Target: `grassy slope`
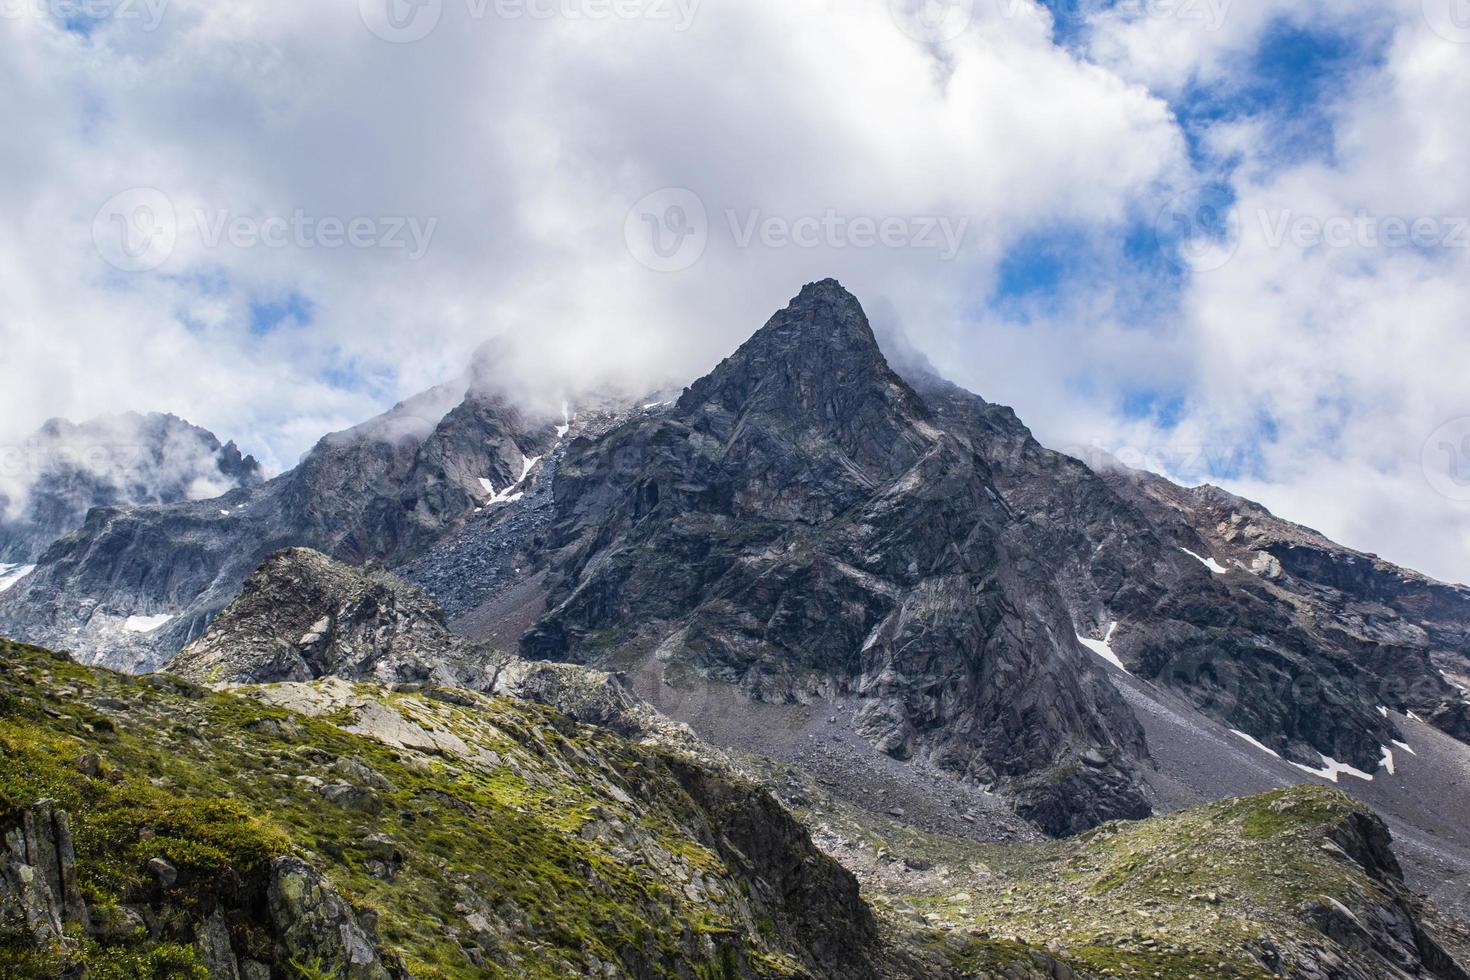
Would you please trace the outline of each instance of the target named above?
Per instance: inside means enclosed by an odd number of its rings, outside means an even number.
[[[360,907],[375,913],[381,946],[418,977],[579,976],[591,958],[609,965],[627,945],[666,965],[690,959],[701,976],[723,976],[732,943],[765,976],[795,975],[798,970],[701,830],[707,817],[679,787],[659,751],[570,724],[547,708],[457,694],[450,701],[343,684],[300,688],[322,694],[314,719],[245,696],[211,693],[163,678],[137,679],[74,665],[47,652],[0,642],[0,827],[40,798],[50,797],[74,817],[79,869],[96,917],[125,901],[165,900],[187,914],[276,854],[302,853]],[[1302,905],[1327,895],[1353,909],[1384,897],[1382,887],[1325,843],[1330,831],[1362,808],[1326,788],[1301,788],[1131,824],[1112,824],[1071,841],[1001,846],[928,836],[813,793],[804,816],[828,849],[858,869],[894,943],[961,976],[992,976],[1044,949],[1085,976],[1266,977],[1250,951],[1273,947],[1288,957],[1328,942],[1301,919]],[[135,937],[107,948],[89,944],[79,951],[101,978],[191,976],[189,947]],[[342,730],[357,718],[350,704],[332,705],[345,689],[351,702],[386,705],[420,732],[463,744],[462,752],[417,751]],[[313,781],[341,782],[344,760],[386,778],[377,814],[326,803]],[[25,954],[0,943],[0,976],[55,976],[61,954]],[[180,868],[179,883],[160,897],[144,866],[160,855]],[[477,914],[493,922],[484,967],[467,960]],[[391,883],[370,871],[387,847],[405,860]],[[86,777],[75,761],[89,752],[101,757],[101,776]]]
[[[162,678],[136,679],[82,667],[35,649],[0,642],[0,825],[10,825],[18,811],[48,796],[73,816],[79,873],[95,916],[125,901],[158,899],[144,865],[159,855],[178,865],[181,877],[163,898],[184,912],[203,905],[234,876],[248,876],[275,854],[303,853],[358,906],[376,913],[380,941],[417,977],[505,976],[558,977],[581,971],[589,956],[612,964],[629,945],[670,966],[694,950],[707,949],[711,961],[692,965],[703,974],[721,975],[723,954],[702,938],[760,933],[741,924],[737,887],[712,849],[696,838],[701,817],[653,752],[566,722],[548,710],[516,701],[473,699],[473,708],[379,694],[470,741],[485,763],[410,752],[245,697],[210,693]],[[120,977],[188,975],[188,949],[136,938],[109,950],[90,945],[81,952],[103,976],[116,960]],[[339,808],[325,801],[310,781],[347,782],[331,770],[341,758],[361,762],[389,781],[377,814]],[[502,930],[505,944],[484,968],[474,966],[460,947],[476,910]],[[4,976],[50,975],[58,955],[22,956],[11,947],[0,964]],[[371,876],[368,863],[385,848],[367,838],[386,834],[405,860],[392,883]],[[754,938],[748,953],[765,974],[786,975],[794,965]],[[89,752],[101,757],[102,775],[89,779],[75,763]]]
[[[925,933],[929,947],[968,974],[986,976],[1040,948],[1083,975],[1158,977],[1173,980],[1270,977],[1255,954],[1275,949],[1286,961],[1324,950],[1341,953],[1302,916],[1306,906],[1327,896],[1356,911],[1390,898],[1384,887],[1327,841],[1336,828],[1354,815],[1369,812],[1362,804],[1329,787],[1303,786],[1251,798],[1230,800],[1136,823],[1113,823],[1071,840],[1021,844],[986,844],[929,834],[844,804],[816,785],[805,784],[795,807],[823,848],[854,870],[890,930]],[[796,785],[801,777],[788,769],[744,761],[777,784]]]

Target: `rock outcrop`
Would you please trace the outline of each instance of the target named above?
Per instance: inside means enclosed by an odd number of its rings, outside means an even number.
[[[4,851],[0,858],[0,922],[22,929],[37,947],[52,944],[67,945],[75,941],[65,931],[68,927],[84,932],[91,926],[86,904],[79,888],[70,819],[66,812],[55,808],[51,801],[43,800],[21,812],[17,824],[4,832]]]
[[[100,508],[90,511],[83,527],[45,552],[30,575],[0,595],[0,633],[65,648],[90,661],[139,672],[155,669],[201,633],[267,556],[287,546],[309,547],[357,564],[376,559],[392,564],[407,561],[437,541],[458,531],[496,496],[537,477],[532,463],[557,441],[556,421],[530,416],[507,404],[497,390],[473,371],[465,382],[431,390],[358,427],[324,437],[295,469],[263,484],[237,489],[215,499],[133,509]]]
[[[295,858],[281,857],[272,862],[267,897],[270,920],[288,962],[310,965],[320,973],[343,980],[391,980],[391,974],[381,961],[372,936],[362,925],[355,911],[341,896],[333,885],[311,866]]]
[[[924,757],[968,779],[1011,788],[1025,813],[1059,834],[1149,812],[1126,773],[1146,752],[1138,726],[1097,665],[1079,647],[1066,605],[1046,571],[1029,556],[983,459],[966,443],[943,430],[913,390],[888,368],[856,298],[831,281],[813,285],[736,353],[664,412],[630,421],[598,441],[573,443],[556,475],[556,521],[549,532],[550,611],[522,642],[527,657],[599,663],[627,645],[652,650],[769,701],[799,700],[836,690],[862,699],[859,727],[872,742],[896,758]],[[1089,752],[1097,761],[1083,780],[1075,777]]]
[[[0,564],[27,565],[36,563],[54,542],[81,527],[92,508],[122,508],[163,505],[218,496],[234,488],[258,486],[264,479],[256,459],[243,455],[233,442],[222,445],[213,433],[171,415],[130,413],[77,424],[54,418],[19,445],[5,448],[0,464]]]
[[[372,682],[395,687],[428,685],[509,696],[551,706],[577,720],[629,735],[658,731],[679,738],[677,727],[629,694],[613,675],[579,666],[529,661],[449,631],[442,611],[430,596],[378,567],[352,567],[308,549],[288,549],[271,556],[249,578],[242,593],[214,621],[208,631],[167,664],[167,672],[202,685],[247,685],[332,679]]]

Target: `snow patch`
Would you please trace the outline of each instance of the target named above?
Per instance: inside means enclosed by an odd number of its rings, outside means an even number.
[[[1394,756],[1392,750],[1387,746],[1382,746],[1382,758],[1380,762],[1380,768],[1386,769],[1390,776],[1396,775],[1396,765]]]
[[[1376,710],[1380,713],[1380,715],[1386,719],[1389,717],[1389,709],[1385,706],[1379,705]]]
[[[1111,641],[1118,625],[1116,621],[1110,624],[1103,640],[1094,640],[1078,634],[1077,639],[1085,647],[1126,673],[1132,675],[1111,647]]]
[[[1412,711],[1407,711],[1407,717],[1414,721],[1424,724],[1426,723],[1418,716]]]
[[[1210,570],[1213,574],[1225,574],[1230,570],[1222,566],[1211,557],[1207,558],[1195,553],[1189,549],[1181,548],[1181,551],[1198,561]]]
[[[135,633],[151,633],[156,631],[174,618],[173,614],[161,614],[150,616],[140,616],[136,615],[128,617],[123,626],[124,631]]]
[[[1373,782],[1374,776],[1357,769],[1323,754],[1319,753],[1324,765],[1322,769],[1314,769],[1298,763],[1290,763],[1295,767],[1309,774],[1337,783],[1341,775],[1349,775],[1364,781]]]
[[[1280,759],[1282,757],[1278,753],[1251,736],[1241,731],[1232,729],[1232,733],[1256,748],[1276,758]]]
[[[0,593],[5,592],[36,569],[36,565],[21,565],[0,563]]]
[[[1409,753],[1409,754],[1417,756],[1417,752],[1408,744],[1394,739],[1393,744],[1398,747]]]
[[[531,471],[544,457],[528,457],[522,454],[522,469],[519,479],[498,493],[489,479],[483,477],[479,478],[479,482],[489,496],[486,506],[503,503],[511,503],[521,500],[525,493],[518,490],[529,475]]]
[[[564,424],[557,427],[557,436],[558,440],[563,440],[570,431],[572,420],[569,410],[569,404],[564,401],[562,405]]]
[[[219,512],[220,516],[229,517],[232,511],[225,509],[221,509]]]

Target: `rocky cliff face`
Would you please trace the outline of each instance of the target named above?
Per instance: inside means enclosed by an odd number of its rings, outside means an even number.
[[[1071,840],[1002,848],[917,833],[805,787],[787,810],[760,781],[708,747],[667,742],[653,729],[633,742],[540,705],[445,687],[320,680],[208,690],[160,674],[138,679],[78,665],[45,651],[0,643],[0,970],[7,976],[187,977],[256,980],[512,976],[677,978],[1092,980],[1117,976],[1464,980],[1465,974],[1429,923],[1428,909],[1404,888],[1384,824],[1333,790],[1298,789],[1100,829]]]
[[[521,699],[547,705],[578,721],[630,736],[657,737],[670,744],[689,744],[690,736],[633,696],[610,674],[578,666],[528,661],[482,642],[468,640],[447,629],[443,611],[429,595],[379,568],[349,566],[307,549],[287,549],[268,558],[248,579],[242,592],[212,623],[208,631],[167,664],[167,672],[199,684],[248,685],[333,679],[398,686],[435,685]]]
[[[857,300],[831,281],[814,285],[667,411],[631,420],[597,441],[572,444],[556,476],[556,520],[548,533],[549,611],[521,644],[528,657],[601,662],[640,647],[771,701],[800,700],[836,690],[861,698],[860,729],[895,758],[924,757],[971,780],[1005,785],[1020,797],[1022,810],[1057,833],[1078,830],[1107,818],[1147,813],[1125,773],[1146,752],[1138,727],[1098,668],[1078,646],[1067,606],[1044,570],[1027,553],[983,459],[965,442],[942,429],[914,391],[887,367]]]
[[[153,669],[201,633],[267,556],[285,546],[312,547],[344,560],[403,562],[440,538],[457,532],[479,511],[499,506],[537,478],[534,461],[557,441],[557,426],[550,420],[530,419],[476,383],[430,391],[363,425],[322,439],[296,469],[265,484],[236,490],[216,499],[145,508],[93,510],[81,530],[51,548],[31,575],[0,596],[0,632],[71,650],[84,658],[131,670]]]
[[[1313,648],[1345,663],[1352,682],[1348,694],[1359,717],[1381,706],[1418,715],[1457,739],[1470,739],[1470,588],[1442,583],[1332,542],[1317,532],[1280,519],[1259,505],[1212,487],[1182,488],[1150,474],[1113,467],[1105,470],[1109,484],[1138,505],[1171,540],[1184,541],[1217,559],[1223,580],[1286,612],[1295,627],[1308,635]]]
[[[168,414],[126,415],[96,419],[79,425],[58,418],[50,421],[21,444],[0,450],[0,564],[23,566],[35,564],[51,543],[81,527],[90,509],[150,506],[216,497],[232,489],[258,485],[264,480],[257,460],[242,455],[234,443],[222,445],[213,433]]]

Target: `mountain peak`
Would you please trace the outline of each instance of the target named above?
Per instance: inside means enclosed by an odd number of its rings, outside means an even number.
[[[709,375],[692,385],[680,402],[686,407],[716,401],[734,412],[774,402],[785,402],[787,409],[806,413],[825,403],[843,403],[863,398],[872,392],[906,388],[889,367],[859,300],[834,278],[811,283]]]
[[[867,316],[858,298],[837,280],[831,278],[807,284],[785,309],[777,313],[762,331],[797,331],[808,335],[806,339],[816,341],[855,343],[864,349],[869,349],[881,359],[882,355]]]

